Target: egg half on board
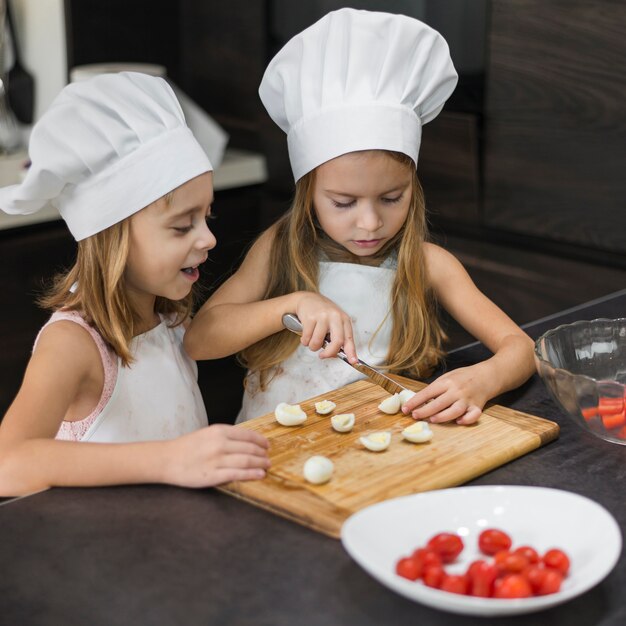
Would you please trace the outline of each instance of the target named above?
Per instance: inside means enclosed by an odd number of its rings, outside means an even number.
[[[278,404],[274,412],[276,421],[283,426],[294,426],[302,424],[307,419],[307,415],[298,404],[292,405],[283,402]]]

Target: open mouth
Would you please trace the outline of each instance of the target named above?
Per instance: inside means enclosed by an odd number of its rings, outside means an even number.
[[[190,267],[182,268],[181,272],[185,275],[185,277],[192,281],[196,281],[199,277],[199,272],[198,265],[195,266]]]

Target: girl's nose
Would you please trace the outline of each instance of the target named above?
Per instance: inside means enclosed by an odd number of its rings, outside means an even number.
[[[201,232],[196,242],[196,247],[203,250],[208,250],[212,249],[216,246],[217,242],[216,238],[206,222],[204,222],[201,228]]]
[[[357,227],[367,232],[373,233],[379,229],[384,224],[378,212],[375,207],[368,203],[363,205],[360,209],[357,220]]]

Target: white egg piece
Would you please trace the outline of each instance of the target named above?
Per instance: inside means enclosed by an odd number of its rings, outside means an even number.
[[[334,465],[331,460],[323,456],[317,455],[311,457],[304,463],[303,474],[307,481],[313,484],[322,484],[328,481],[332,476],[334,469]]]
[[[323,400],[315,403],[315,409],[316,413],[322,415],[326,415],[332,412],[336,408],[336,404],[334,402],[327,400]]]
[[[302,424],[307,419],[307,415],[298,404],[292,405],[285,403],[279,403],[276,408],[274,413],[277,422],[284,426],[294,426]]]
[[[398,394],[400,399],[400,406],[404,405],[409,399],[415,395],[415,392],[412,391],[407,389],[404,389],[403,391]]]
[[[424,443],[431,440],[433,437],[433,433],[428,423],[422,421],[418,421],[403,430],[402,433],[403,438],[412,443]]]
[[[387,431],[382,431],[380,432],[375,432],[360,438],[360,442],[370,451],[379,452],[385,450],[389,446],[391,439],[391,433]]]
[[[400,410],[401,402],[399,395],[397,393],[388,397],[384,400],[378,405],[378,409],[383,412],[387,414],[396,414]]]
[[[355,422],[355,413],[348,413],[346,414],[338,414],[331,417],[331,424],[334,430],[338,432],[347,432],[351,431],[354,426]]]

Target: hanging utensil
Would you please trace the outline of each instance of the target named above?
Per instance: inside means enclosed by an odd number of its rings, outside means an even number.
[[[13,18],[10,2],[6,3],[6,16],[12,44],[14,63],[8,74],[6,89],[9,103],[18,121],[27,124],[32,123],[34,111],[35,87],[33,76],[29,73],[23,65],[17,34],[17,30]]]
[[[6,92],[6,75],[4,71],[4,53],[6,49],[6,34],[5,30],[6,0],[0,0],[0,153],[9,153],[14,151],[21,146],[21,134],[17,122],[9,104]]]

